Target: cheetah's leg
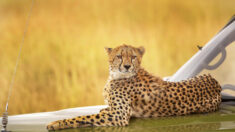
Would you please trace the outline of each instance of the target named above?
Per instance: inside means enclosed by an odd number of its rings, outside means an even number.
[[[216,95],[216,96],[210,99],[206,100],[204,100],[204,103],[202,107],[200,107],[200,112],[198,113],[206,113],[213,112],[219,109],[219,106],[221,102],[221,96],[220,95]]]
[[[101,111],[100,113],[91,115],[84,116],[80,116],[70,119],[66,119],[53,122],[47,125],[47,129],[50,130],[59,130],[69,128],[75,128],[93,126],[124,126],[128,125],[130,117],[130,112],[131,110],[130,105],[130,101],[128,98],[124,99],[123,95],[116,96],[115,91],[114,91],[110,94],[113,94],[111,99],[109,103],[110,109],[109,111]]]

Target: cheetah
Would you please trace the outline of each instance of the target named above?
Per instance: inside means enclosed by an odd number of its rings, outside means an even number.
[[[138,48],[125,44],[115,48],[105,48],[108,54],[109,68],[109,76],[106,85],[105,85],[103,94],[108,107],[103,109],[97,114],[82,116],[78,116],[70,119],[66,119],[53,122],[47,125],[47,130],[59,130],[69,128],[74,128],[94,126],[127,126],[131,117],[156,117],[179,116],[197,113],[206,113],[218,110],[221,100],[221,85],[210,75],[202,75],[178,82],[171,82],[165,81],[159,77],[154,76],[141,67],[141,61],[146,49],[139,47]]]

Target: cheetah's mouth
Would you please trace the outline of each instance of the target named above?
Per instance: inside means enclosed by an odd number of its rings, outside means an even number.
[[[124,73],[131,73],[131,71],[129,70],[124,69],[124,70],[119,69],[119,72]]]
[[[130,68],[128,69],[120,67],[119,66],[118,71],[119,73],[124,74],[128,74],[133,73],[133,70]]]

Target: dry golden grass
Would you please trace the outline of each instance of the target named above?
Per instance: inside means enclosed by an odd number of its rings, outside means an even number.
[[[114,47],[124,43],[139,46],[144,46],[147,51],[143,59],[143,65],[146,69],[159,76],[167,76],[172,74],[197,51],[196,45],[203,45],[222,27],[235,12],[235,0],[196,0],[198,1],[174,0],[98,0],[36,0],[32,15],[30,22],[29,30],[25,39],[22,56],[16,76],[14,87],[10,103],[9,110],[10,114],[57,110],[63,108],[83,106],[103,104],[102,90],[108,76],[108,66],[106,54],[104,51],[104,46]],[[0,7],[0,87],[0,111],[3,111],[11,78],[18,52],[20,43],[25,25],[26,18],[31,4],[31,0],[0,0]]]

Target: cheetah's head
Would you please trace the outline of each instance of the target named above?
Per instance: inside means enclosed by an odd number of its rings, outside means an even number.
[[[125,44],[115,48],[105,48],[108,54],[109,58],[109,63],[110,77],[112,77],[112,79],[124,78],[128,78],[135,75],[138,71],[140,67],[142,57],[145,51],[146,50],[142,47],[136,48],[129,45],[125,45]]]

